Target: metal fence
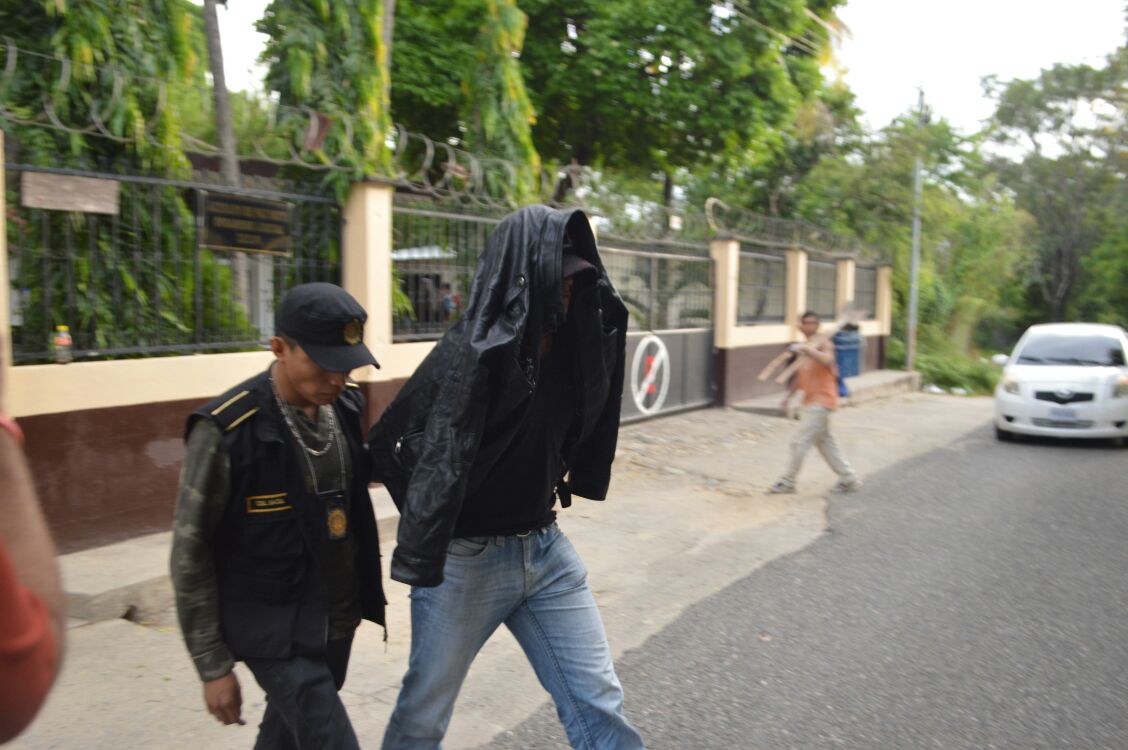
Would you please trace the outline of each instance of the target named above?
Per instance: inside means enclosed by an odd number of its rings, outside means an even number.
[[[862,310],[866,319],[873,319],[876,315],[877,269],[873,267],[857,266],[855,273],[855,284],[854,303],[857,308]]]
[[[786,303],[786,258],[779,254],[742,251],[739,259],[738,296],[737,319],[738,324],[750,324],[770,322],[781,322],[785,319]]]
[[[457,320],[468,298],[470,285],[478,259],[485,248],[489,236],[502,217],[497,215],[482,215],[454,212],[436,203],[405,200],[397,196],[393,211],[393,243],[392,260],[394,277],[410,306],[398,306],[393,315],[393,341],[437,340]]]
[[[629,311],[628,331],[697,328],[712,328],[713,321],[712,260],[707,257],[660,251],[652,251],[603,246],[600,251],[605,267],[612,282],[624,301]]]
[[[18,364],[52,360],[51,336],[57,325],[69,326],[75,358],[100,359],[129,356],[251,349],[265,346],[273,332],[274,301],[289,287],[307,281],[340,282],[341,215],[335,199],[321,195],[256,189],[236,190],[202,182],[109,174],[6,164],[6,199],[13,358]],[[199,246],[198,237],[199,208],[205,193],[282,200],[289,205],[293,251],[289,257],[213,250]],[[27,207],[21,193],[23,175],[34,171],[118,182],[118,213],[100,214]]]
[[[837,268],[835,263],[823,261],[809,260],[807,268],[807,308],[817,314],[824,319],[834,319],[837,314],[836,304],[837,286]]]
[[[393,341],[437,340],[461,313],[477,261],[492,231],[503,215],[464,213],[433,203],[398,199],[393,209],[393,270],[399,286],[411,307],[398,310],[393,317]],[[600,253],[609,276],[630,310],[630,330],[648,330],[711,327],[713,298],[710,260],[705,246],[677,244],[672,250],[611,247],[600,241]],[[700,256],[677,251],[686,249],[702,252]]]

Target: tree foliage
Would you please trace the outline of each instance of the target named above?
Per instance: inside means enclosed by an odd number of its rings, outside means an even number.
[[[1128,140],[1128,113],[1125,109],[1125,92],[1128,85],[1128,54],[1123,48],[1100,69],[1085,65],[1054,65],[1035,79],[1000,82],[990,78],[985,84],[998,103],[993,120],[993,139],[1022,154],[1017,160],[999,158],[995,163],[1019,205],[1035,217],[1039,228],[1034,238],[1037,264],[1030,281],[1036,307],[1030,311],[1035,319],[1062,320],[1078,311],[1079,296],[1087,287],[1100,288],[1105,282],[1096,275],[1115,271],[1108,262],[1087,259],[1098,249],[1116,245],[1116,237],[1123,233],[1125,217],[1118,202],[1125,178],[1125,144]]]
[[[792,120],[799,106],[822,88],[819,62],[828,48],[833,13],[840,0],[775,0],[769,3],[701,3],[694,0],[569,0],[517,0],[529,20],[519,63],[537,120],[532,133],[536,150],[549,163],[575,163],[645,175],[672,174],[689,169],[715,169],[734,153],[757,148],[778,127]],[[485,0],[457,0],[447,3],[428,2],[400,3],[397,20],[392,99],[396,119],[410,128],[439,137],[459,137],[469,126],[456,120],[465,110],[458,85],[463,71],[474,67],[476,33],[486,10]]]
[[[204,85],[205,46],[199,8],[184,0],[107,0],[67,3],[56,0],[0,6],[0,26],[21,52],[14,78],[2,95],[17,121],[2,122],[8,160],[41,166],[65,166],[111,172],[181,178],[191,173],[181,136],[185,102]],[[17,259],[18,272],[11,280],[23,303],[17,335],[27,351],[40,351],[55,324],[70,325],[78,349],[133,348],[191,340],[195,332],[195,299],[198,292],[208,300],[231,289],[230,270],[207,252],[200,253],[200,274],[181,260],[196,252],[192,232],[178,231],[195,223],[181,192],[167,188],[122,187],[118,222],[108,222],[67,212],[42,211],[32,223],[13,212],[6,219],[10,251]],[[241,309],[206,309],[202,332],[207,337],[220,330],[242,338],[254,338]],[[44,249],[65,236],[70,255],[58,261]],[[8,205],[19,206],[18,186],[9,184]],[[142,258],[127,248],[154,248]],[[42,262],[21,262],[47,252]],[[55,119],[45,117],[48,106]],[[95,120],[103,130],[91,129]]]
[[[486,13],[480,31],[475,63],[467,72],[462,85],[465,94],[463,118],[467,129],[466,145],[479,153],[499,158],[513,164],[512,185],[506,192],[519,204],[534,202],[538,198],[541,167],[540,158],[533,143],[531,128],[536,119],[526,91],[518,59],[523,45],[527,19],[512,0],[486,0]]]
[[[323,154],[344,155],[355,177],[392,174],[391,154],[387,144],[391,133],[387,70],[383,38],[383,1],[372,0],[272,0],[256,28],[269,37],[262,57],[268,64],[266,88],[278,94],[280,103],[289,108],[281,119],[299,129],[309,122],[305,113],[312,111],[338,121],[322,142],[309,144]]]
[[[821,160],[807,175],[795,192],[796,211],[807,220],[860,238],[868,245],[882,250],[893,264],[894,335],[903,336],[909,288],[909,262],[913,197],[913,163],[919,153],[926,169],[922,201],[923,250],[919,281],[920,287],[919,335],[923,346],[966,353],[971,349],[975,332],[981,320],[998,314],[1004,305],[1007,286],[1030,259],[1026,248],[1030,222],[986,167],[977,141],[960,137],[944,120],[922,127],[908,115],[843,154]]]
[[[553,159],[649,172],[708,165],[728,147],[747,147],[790,119],[798,105],[821,86],[817,54],[827,42],[827,30],[815,19],[829,17],[838,2],[807,3],[800,0],[778,0],[768,3],[701,3],[694,0],[624,0],[620,2],[527,0],[521,4],[531,19],[522,62],[539,119],[535,134],[539,152]]]
[[[4,122],[4,129],[23,152],[76,166],[91,166],[123,159],[139,167],[160,172],[183,172],[188,164],[181,151],[179,91],[204,81],[199,52],[202,47],[198,9],[185,0],[106,0],[68,3],[57,0],[40,0],[0,6],[0,28],[23,52],[13,84],[3,93],[8,104],[22,120],[42,119],[45,99],[61,124],[77,132]],[[110,137],[78,133],[90,126],[93,112]]]

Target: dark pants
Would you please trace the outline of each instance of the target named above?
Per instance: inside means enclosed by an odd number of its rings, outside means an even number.
[[[256,750],[305,750],[309,748],[319,748],[348,750],[359,749],[359,744],[338,693],[345,680],[352,641],[350,637],[328,641],[326,656],[294,656],[288,659],[247,659],[247,665],[266,694],[267,704],[255,746]]]

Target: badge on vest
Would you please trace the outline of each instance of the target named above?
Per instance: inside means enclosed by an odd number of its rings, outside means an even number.
[[[247,513],[265,513],[289,510],[293,507],[287,499],[287,493],[277,493],[268,495],[248,496],[246,500]]]
[[[346,539],[348,535],[348,522],[346,498],[344,490],[331,490],[318,493],[318,500],[324,504],[326,515],[326,527],[329,540],[334,541]]]

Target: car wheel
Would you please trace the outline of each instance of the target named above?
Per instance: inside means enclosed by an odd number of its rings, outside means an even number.
[[[1016,439],[1014,433],[1002,429],[997,426],[995,428],[995,434],[998,441],[1005,442],[1012,442]]]

